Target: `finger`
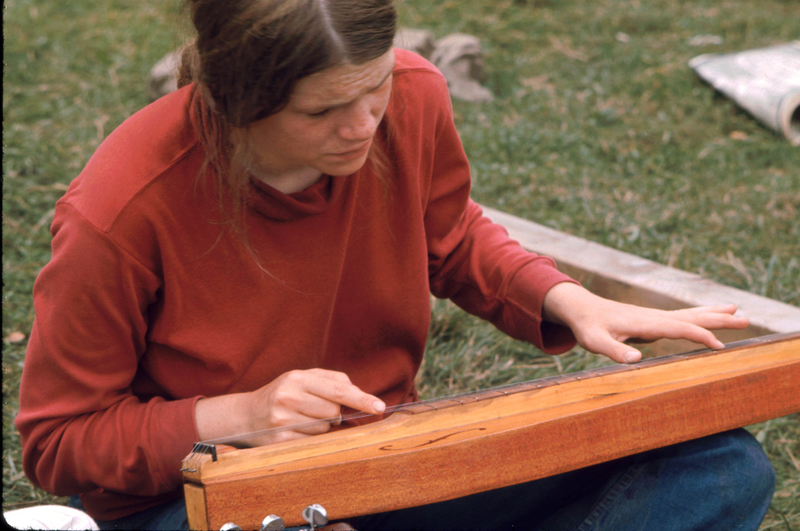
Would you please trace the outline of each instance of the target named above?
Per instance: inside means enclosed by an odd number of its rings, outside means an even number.
[[[341,413],[337,413],[336,415],[314,416],[295,415],[290,423],[280,425],[275,432],[286,431],[291,431],[306,435],[316,435],[328,432],[332,426],[336,426],[341,424],[343,417]]]
[[[680,310],[671,312],[677,319],[691,323],[704,328],[715,329],[741,329],[746,328],[749,324],[749,320],[744,317],[734,315],[737,309],[735,305],[729,305],[725,306],[701,307]]]
[[[699,306],[688,308],[681,310],[676,311],[693,311],[715,313],[724,313],[732,315],[736,312],[737,308],[735,304],[728,304],[724,305],[713,305]]]
[[[303,402],[298,405],[297,410],[299,413],[313,419],[329,419],[338,417],[341,412],[341,408],[340,404],[319,396],[312,392],[308,392],[305,396]]]
[[[293,431],[307,435],[318,435],[330,431],[332,424],[326,419],[314,418],[291,426],[291,431]]]
[[[268,436],[261,439],[258,444],[260,446],[278,443],[281,442],[296,440],[309,437],[316,434],[308,434],[292,430],[286,430],[272,433]]]
[[[724,343],[719,340],[712,332],[704,328],[690,324],[686,334],[682,336],[690,340],[704,345],[711,349],[717,349],[724,348]]]
[[[584,347],[594,353],[606,356],[618,363],[634,363],[641,360],[642,356],[641,352],[621,342],[606,334],[599,334],[589,339],[580,341]]]
[[[250,436],[244,436],[238,443],[247,446],[261,446],[308,437],[325,433],[330,430],[330,424],[319,419],[314,419],[298,415],[291,417],[287,417],[277,421],[279,425],[272,425],[270,428],[254,433]]]
[[[664,338],[673,339],[686,339],[706,346],[712,349],[724,348],[724,343],[718,340],[714,334],[709,330],[692,322],[675,319],[676,320],[669,320],[661,324],[659,331],[659,336]]]
[[[272,426],[290,426],[298,424],[315,422],[325,428],[303,430],[304,433],[315,434],[327,431],[331,425],[338,425],[342,422],[341,405],[306,391],[288,391],[282,390],[275,393],[275,400],[272,410]]]
[[[375,396],[366,393],[350,382],[349,378],[345,373],[323,369],[316,369],[290,371],[282,376],[286,384],[274,392],[275,401],[290,409],[301,410],[306,414],[318,418],[325,418],[337,416],[341,405],[371,414],[379,414],[385,410],[385,404]],[[322,402],[309,400],[311,396],[321,398]]]
[[[364,392],[354,384],[337,379],[317,379],[309,382],[307,388],[308,392],[336,404],[348,407],[370,414],[381,414],[385,409],[385,403],[373,395]]]
[[[281,430],[292,430],[311,435],[327,432],[330,428],[330,423],[321,421],[330,415],[307,415],[303,411],[284,408],[272,408],[269,420],[269,427],[266,429]],[[313,399],[320,400],[320,399],[306,395]],[[339,415],[337,413],[329,416]]]
[[[327,369],[318,368],[314,368],[299,372],[305,372],[311,375],[334,380],[350,383],[351,382],[349,377],[347,374],[340,371],[335,371]]]
[[[310,435],[300,433],[289,430],[284,431],[270,432],[266,435],[262,434],[255,434],[243,437],[237,441],[237,445],[240,445],[244,447],[255,447],[264,446],[286,441],[309,437]]]

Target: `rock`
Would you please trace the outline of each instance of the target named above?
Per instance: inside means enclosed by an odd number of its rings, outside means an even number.
[[[483,54],[478,37],[458,33],[449,35],[436,42],[436,47],[430,58],[431,62],[441,71],[446,78],[451,96],[458,99],[471,102],[482,102],[494,100],[491,92],[479,83],[485,79],[483,68]]]
[[[147,92],[151,101],[153,101],[178,89],[177,88],[178,70],[180,66],[182,49],[179,49],[167,54],[154,65],[150,71]]]
[[[400,48],[412,51],[427,59],[429,59],[435,48],[435,38],[432,32],[425,30],[421,30],[406,28],[399,28],[394,39],[394,46]]]
[[[451,34],[436,42],[431,31],[406,28],[400,28],[394,39],[394,46],[413,51],[430,60],[445,76],[451,96],[461,100],[473,102],[491,101],[493,97],[490,91],[479,84],[485,80],[483,68],[483,53],[478,38],[467,34]],[[177,80],[182,52],[181,47],[161,58],[150,70],[147,92],[151,102],[177,89]]]

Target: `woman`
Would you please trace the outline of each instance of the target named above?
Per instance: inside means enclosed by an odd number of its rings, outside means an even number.
[[[23,437],[25,470],[33,482],[54,493],[73,496],[104,528],[185,528],[179,464],[197,440],[233,438],[238,445],[260,445],[327,432],[329,424],[252,436],[239,435],[336,416],[346,407],[380,416],[385,407],[415,400],[414,377],[420,365],[429,323],[429,294],[446,297],[513,336],[555,354],[580,344],[619,362],[636,362],[641,354],[623,343],[630,338],[684,337],[714,348],[722,346],[708,329],[746,327],[732,306],[664,312],[623,305],[596,297],[556,270],[551,260],[524,251],[469,200],[469,168],[452,120],[446,84],[436,69],[412,53],[391,49],[396,17],[388,0],[193,0],[188,2],[198,37],[184,55],[183,88],[137,113],[107,138],[58,204],[52,227],[53,256],[33,288],[37,316],[26,357],[17,425]],[[620,530],[657,513],[660,522],[680,521],[686,529],[729,524],[757,527],[770,500],[774,478],[762,450],[745,432],[739,431],[625,460],[475,497],[353,521],[361,529],[434,529],[571,528],[612,521]],[[709,499],[702,510],[659,511],[702,495]]]

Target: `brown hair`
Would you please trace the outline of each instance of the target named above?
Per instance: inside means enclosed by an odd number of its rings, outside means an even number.
[[[196,39],[184,49],[179,78],[179,87],[194,82],[206,105],[193,107],[197,124],[201,124],[198,134],[206,150],[206,161],[201,176],[210,167],[215,175],[215,186],[223,218],[246,240],[243,218],[250,177],[246,169],[248,150],[243,134],[249,124],[283,110],[297,82],[304,77],[342,63],[361,64],[380,57],[391,49],[395,32],[396,16],[391,0],[187,0],[186,4],[197,32]],[[370,153],[371,163],[386,166],[381,153]]]

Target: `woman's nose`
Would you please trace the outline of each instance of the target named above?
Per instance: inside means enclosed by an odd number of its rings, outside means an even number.
[[[372,103],[368,97],[353,103],[351,110],[346,116],[339,129],[339,134],[343,139],[353,141],[365,141],[372,138],[378,125],[381,115]]]

